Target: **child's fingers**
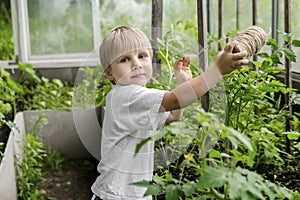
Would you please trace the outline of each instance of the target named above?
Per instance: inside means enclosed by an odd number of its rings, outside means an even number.
[[[234,47],[238,45],[238,41],[235,40],[231,42],[226,45],[224,49],[225,52],[230,53],[232,52]]]
[[[243,65],[245,65],[250,61],[247,59],[241,59],[234,62],[234,68],[239,69],[241,69]]]
[[[183,68],[182,67],[183,64],[181,60],[177,60],[174,65],[174,70],[179,71]]]
[[[239,60],[244,58],[247,57],[247,51],[243,51],[238,53],[233,54],[233,59],[235,60]]]
[[[189,67],[190,63],[190,57],[187,56],[183,58],[183,66],[185,66]]]

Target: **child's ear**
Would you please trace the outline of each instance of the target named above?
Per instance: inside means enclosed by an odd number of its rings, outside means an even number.
[[[114,78],[111,71],[110,67],[108,67],[105,71],[106,76],[107,76],[110,81],[114,81]]]

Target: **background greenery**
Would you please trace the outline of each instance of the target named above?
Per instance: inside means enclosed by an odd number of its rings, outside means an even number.
[[[147,194],[152,194],[158,199],[205,199],[209,198],[226,199],[299,199],[299,195],[296,189],[286,183],[291,180],[284,179],[283,172],[299,171],[299,113],[293,113],[292,117],[285,109],[288,106],[299,103],[299,98],[294,89],[288,88],[276,79],[275,75],[280,72],[283,65],[280,61],[284,56],[297,64],[298,55],[296,50],[299,46],[298,34],[299,24],[292,21],[292,35],[283,33],[283,7],[282,3],[279,12],[280,24],[279,28],[281,32],[279,42],[269,37],[267,45],[259,55],[260,60],[252,63],[260,70],[254,71],[247,67],[240,71],[235,71],[229,75],[216,87],[212,89],[211,94],[212,99],[211,108],[213,112],[207,113],[202,110],[200,102],[197,102],[185,110],[183,121],[165,126],[153,136],[143,141],[137,147],[137,152],[144,143],[150,140],[156,141],[156,151],[165,151],[167,158],[155,172],[154,181],[135,184],[148,187]],[[15,114],[18,110],[45,109],[69,110],[73,96],[72,85],[57,79],[49,80],[45,77],[38,76],[31,65],[19,63],[18,65],[21,75],[19,79],[12,78],[10,73],[1,68],[0,75],[0,91],[1,125],[13,126],[6,114]],[[162,89],[173,89],[176,84],[172,71],[173,63],[175,59],[188,53],[192,55],[197,55],[197,50],[193,45],[197,43],[196,14],[196,1],[186,0],[181,1],[169,0],[164,3],[164,27],[168,28],[163,37],[159,42],[158,56],[161,60],[162,74],[152,79],[147,86]],[[141,27],[150,27],[151,17],[151,0],[121,1],[100,0],[101,17],[100,22],[102,35],[114,26],[121,24],[129,24]],[[83,102],[88,101],[95,105],[105,105],[105,96],[111,87],[110,81],[104,80],[98,65],[96,70],[85,68],[84,72],[94,78],[79,84],[78,88],[82,91],[95,91],[89,95],[81,97]],[[11,24],[9,17],[2,15],[0,26],[1,35],[0,46],[1,59],[12,59],[13,51]],[[39,156],[43,156],[43,150],[33,151],[27,146],[27,158],[38,170],[21,177],[21,191],[31,191],[32,187],[27,180],[27,176],[31,176],[34,182],[40,178]],[[236,26],[235,15],[235,1],[229,0],[224,2],[224,34],[228,32],[235,33]],[[270,1],[262,0],[257,2],[259,7],[258,23],[267,31],[271,28],[271,12]],[[217,1],[213,0],[211,4],[211,34],[208,39],[212,47],[216,44]],[[252,21],[249,7],[250,1],[241,1],[241,17],[240,30],[250,26]],[[292,0],[292,19],[299,19],[299,2]],[[194,76],[201,74],[198,59],[193,59],[191,67]],[[293,120],[293,128],[290,132],[285,131],[285,119]],[[209,61],[213,62],[217,52],[213,47],[209,50]],[[287,104],[283,104],[282,99],[283,94],[290,94],[292,101]],[[291,153],[286,152],[286,138],[292,141]],[[43,149],[34,138],[29,138],[38,149]],[[282,43],[287,42],[292,45],[292,50]],[[38,157],[30,156],[32,152]],[[22,196],[28,195],[22,192]],[[22,168],[26,169],[25,164]]]

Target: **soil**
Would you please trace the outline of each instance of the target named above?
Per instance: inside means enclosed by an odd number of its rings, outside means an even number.
[[[46,174],[43,178],[44,180],[38,184],[38,188],[45,190],[45,194],[42,195],[47,199],[52,200],[88,200],[92,198],[91,186],[95,180],[98,175],[96,168],[97,168],[98,161],[95,159],[75,159],[73,160],[69,160],[63,164],[63,166],[59,169],[48,172]]]
[[[93,183],[98,175],[96,168],[97,168],[98,162],[96,159],[76,159],[72,160],[68,160],[60,169],[51,171],[46,174],[43,178],[44,180],[38,184],[38,188],[45,191],[44,197],[48,200],[90,200],[92,196],[91,190],[90,188]],[[271,174],[266,178],[273,179],[270,181],[274,181],[281,183],[290,189],[300,192],[300,171],[293,171],[283,170],[279,173],[275,173],[278,175],[275,181],[274,176],[271,178]],[[165,199],[164,195],[157,197],[162,200]]]

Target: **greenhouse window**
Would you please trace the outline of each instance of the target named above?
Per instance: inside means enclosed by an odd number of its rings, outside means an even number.
[[[99,22],[99,0],[53,0],[49,1],[41,0],[11,0],[15,47],[15,56],[20,62],[33,64],[36,67],[42,68],[45,67],[79,67],[83,65],[93,66],[99,64],[98,55],[98,47],[101,38]]]

